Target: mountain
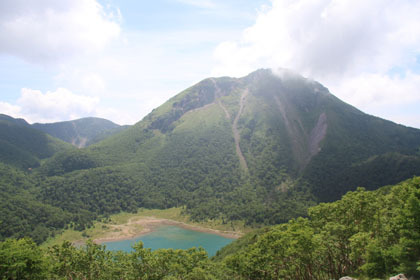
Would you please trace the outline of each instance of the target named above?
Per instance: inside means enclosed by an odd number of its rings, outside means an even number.
[[[70,148],[67,144],[33,128],[23,119],[15,119],[9,116],[1,114],[0,117],[0,162],[24,169],[39,167],[42,160],[52,156],[57,152],[67,150]]]
[[[176,95],[134,125],[99,142],[82,149],[62,147],[42,156],[34,153],[43,151],[42,147],[25,135],[30,132],[54,144],[58,142],[20,121],[3,120],[2,137],[18,151],[28,151],[41,166],[33,170],[28,179],[33,180],[34,187],[29,187],[32,197],[50,209],[62,209],[60,220],[71,219],[74,228],[83,229],[91,224],[93,219],[122,211],[136,212],[139,207],[154,208],[181,207],[194,220],[216,219],[223,223],[239,219],[250,225],[286,223],[291,218],[307,215],[307,209],[317,203],[337,200],[344,194],[361,186],[370,190],[382,185],[389,185],[420,174],[420,130],[403,126],[364,113],[334,96],[323,85],[286,70],[274,71],[263,68],[242,78],[208,78]],[[18,136],[14,142],[7,127],[12,127]],[[14,149],[5,148],[3,153]],[[37,238],[44,239],[45,233]],[[13,160],[18,156],[9,156]]]
[[[53,171],[57,161],[45,170],[45,174],[65,175],[59,182],[51,183],[44,194],[49,203],[62,206],[62,196],[74,202],[73,209],[85,209],[99,213],[136,209],[138,207],[160,208],[184,206],[193,219],[218,219],[227,220],[242,219],[249,223],[280,223],[296,216],[305,215],[306,208],[318,202],[336,200],[348,191],[360,186],[373,189],[380,185],[393,184],[420,173],[420,130],[403,126],[367,114],[341,101],[320,84],[286,70],[275,72],[263,68],[242,78],[231,78],[227,77],[206,79],[178,94],[156,109],[135,125],[82,151],[94,168],[69,168],[70,173]],[[68,154],[59,159],[64,162],[72,157]],[[118,191],[118,198],[109,194]]]
[[[89,117],[70,121],[43,124],[39,123],[34,124],[31,126],[54,137],[58,138],[75,146],[80,148],[85,147],[102,140],[109,136],[126,128],[128,126],[120,126],[108,120],[100,118]]]
[[[0,240],[11,237],[19,238],[29,236],[38,243],[45,241],[56,229],[61,229],[74,220],[72,214],[65,211],[63,209],[46,204],[39,200],[38,194],[39,192],[38,187],[42,186],[42,179],[38,178],[33,174],[41,164],[49,158],[57,154],[78,150],[69,144],[50,136],[45,133],[35,129],[23,119],[15,119],[6,115],[0,114],[0,210]]]
[[[158,161],[175,162],[174,166],[165,166],[170,169],[194,161],[187,168],[206,170],[211,162],[201,160],[211,153],[222,154],[224,159],[217,159],[214,164],[225,170],[229,164],[231,174],[240,173],[248,176],[253,184],[274,190],[287,188],[288,179],[301,179],[309,184],[313,192],[322,200],[335,200],[350,189],[363,185],[369,188],[385,184],[396,183],[415,174],[420,170],[413,166],[418,163],[420,152],[420,130],[399,125],[364,113],[338,99],[320,84],[285,70],[277,75],[270,70],[260,70],[240,79],[227,78],[207,79],[179,94],[151,113],[129,130],[105,141],[94,149],[112,155],[111,160],[149,163]],[[384,169],[389,169],[390,173],[383,174]]]

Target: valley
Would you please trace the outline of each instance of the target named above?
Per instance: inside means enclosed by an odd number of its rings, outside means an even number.
[[[85,148],[77,148],[34,128],[23,120],[3,116],[0,123],[2,147],[0,158],[3,164],[4,197],[13,196],[3,203],[24,198],[35,203],[29,205],[47,213],[58,213],[54,225],[49,224],[50,218],[42,218],[41,224],[28,220],[26,215],[13,216],[14,210],[5,211],[3,222],[8,225],[1,237],[32,235],[40,244],[53,232],[67,225],[78,231],[89,229],[94,222],[121,212],[136,213],[139,208],[158,209],[182,208],[192,222],[220,221],[224,224],[240,222],[249,227],[278,224],[306,214],[308,208],[322,202],[335,201],[347,192],[362,186],[370,190],[389,184],[394,184],[418,174],[420,170],[420,130],[403,126],[368,115],[339,100],[320,84],[288,71],[279,78],[268,69],[261,69],[241,78],[208,78],[174,96],[137,123]],[[116,127],[104,120],[87,119],[44,126],[63,136],[67,126],[75,135]],[[27,209],[24,211],[36,213],[40,210]],[[15,204],[22,208],[28,208],[20,202]],[[12,183],[9,178],[12,174],[16,179]]]
[[[132,126],[120,127],[105,120],[85,119],[39,126],[5,115],[0,116],[0,219],[0,250],[6,256],[29,248],[49,270],[40,270],[58,277],[72,277],[68,269],[52,270],[73,258],[89,263],[89,254],[97,254],[104,263],[98,264],[96,258],[90,265],[102,268],[97,279],[107,279],[105,273],[118,274],[120,267],[129,267],[134,279],[155,273],[160,280],[164,275],[201,275],[193,279],[288,279],[334,279],[348,274],[366,277],[380,277],[401,271],[416,275],[419,250],[418,220],[420,160],[420,130],[408,127],[366,114],[335,97],[325,86],[287,70],[280,76],[268,69],[261,69],[241,78],[222,77],[205,79],[177,94]],[[100,244],[107,241],[123,240],[154,232],[161,226],[168,226],[168,230],[192,230],[237,239],[210,258],[205,251],[199,249],[183,250],[159,249],[152,251],[139,243],[133,251],[125,253],[106,251]],[[147,273],[132,267],[152,270]],[[87,245],[75,248],[71,243]],[[44,263],[44,257],[56,263]],[[84,272],[86,267],[73,267]],[[294,266],[284,265],[294,261]]]
[[[0,0],[0,280],[420,280],[420,0],[353,1],[349,0],[167,0],[145,1],[97,0]]]

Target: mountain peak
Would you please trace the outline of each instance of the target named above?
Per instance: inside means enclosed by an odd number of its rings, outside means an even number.
[[[268,175],[256,167],[262,164],[267,168],[281,172],[276,175],[270,175],[270,180],[260,184],[273,187],[280,185],[284,179],[281,170],[293,178],[304,177],[311,182],[321,200],[331,197],[338,198],[346,189],[347,184],[354,187],[364,182],[368,182],[365,186],[377,185],[365,180],[349,179],[347,183],[340,181],[340,176],[331,176],[329,180],[334,181],[337,187],[321,178],[307,175],[317,171],[320,166],[336,163],[329,168],[338,174],[344,170],[353,170],[355,166],[369,164],[366,160],[372,156],[382,155],[391,150],[415,152],[420,144],[420,130],[406,130],[391,122],[367,115],[332,95],[323,85],[287,69],[259,69],[242,78],[223,77],[206,79],[178,94],[147,116],[132,129],[137,131],[135,147],[141,147],[143,139],[140,129],[150,132],[154,131],[155,135],[165,135],[167,141],[182,134],[198,135],[201,130],[204,136],[210,130],[217,135],[223,132],[231,146],[239,168],[248,173],[255,182],[260,181]],[[403,135],[404,140],[396,140],[394,134]],[[148,134],[147,138],[153,138],[153,134]],[[131,148],[137,150],[142,148]]]
[[[81,150],[71,149],[47,159],[52,154],[38,155],[31,152],[34,136],[26,137],[22,130],[31,130],[32,134],[46,135],[30,128],[18,127],[13,135],[7,123],[1,122],[6,128],[1,130],[3,153],[11,161],[19,156],[30,163],[20,166],[33,167],[32,162],[42,163],[40,173],[58,182],[48,184],[48,194],[54,193],[57,205],[67,205],[66,201],[79,202],[78,208],[96,212],[131,211],[139,207],[154,208],[165,208],[185,206],[185,210],[194,219],[246,220],[247,224],[260,223],[280,223],[305,213],[305,207],[314,202],[335,200],[348,191],[360,186],[370,189],[400,181],[420,173],[420,130],[408,128],[366,114],[339,100],[318,83],[286,71],[276,74],[270,69],[261,69],[242,78],[212,78],[206,79],[174,96],[135,125],[90,147]],[[26,145],[26,150],[19,150],[15,139],[22,135],[19,146]],[[16,152],[10,156],[13,147]],[[98,197],[103,199],[98,205]]]

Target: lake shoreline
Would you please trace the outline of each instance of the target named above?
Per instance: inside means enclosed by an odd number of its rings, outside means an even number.
[[[237,239],[243,235],[241,232],[229,231],[225,231],[203,227],[198,225],[194,225],[183,222],[167,219],[151,217],[144,217],[136,220],[130,219],[127,224],[121,225],[110,225],[121,230],[114,235],[110,234],[106,236],[94,239],[93,242],[97,244],[101,244],[105,242],[109,242],[127,240],[134,239],[147,234],[153,232],[157,227],[165,225],[172,225],[195,231],[209,233],[214,234],[228,238]],[[133,231],[132,228],[127,228],[131,226],[142,226],[138,231]]]

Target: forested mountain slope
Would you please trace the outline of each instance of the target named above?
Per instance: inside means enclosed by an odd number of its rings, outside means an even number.
[[[256,195],[267,209],[277,208],[288,195],[295,193],[294,197],[308,196],[307,190],[319,201],[331,201],[340,198],[344,193],[361,185],[371,189],[378,185],[391,184],[420,173],[420,130],[399,125],[364,113],[338,99],[320,84],[285,70],[278,74],[273,74],[271,70],[259,70],[243,78],[213,78],[207,79],[184,91],[153,111],[133,127],[90,148],[89,152],[104,165],[128,165],[146,175],[144,184],[149,188],[165,192],[165,200],[171,204],[186,204],[191,208],[219,209],[222,205],[207,205],[209,197],[219,197],[220,204],[239,196],[234,191],[249,185],[246,200],[253,200]]]
[[[24,119],[15,119],[6,115],[0,115],[0,162],[12,165],[16,167],[25,169],[38,167],[41,160],[53,156],[56,152],[71,149],[71,146],[63,142],[44,133],[32,128]]]
[[[32,125],[32,127],[42,131],[54,137],[58,138],[75,146],[80,148],[85,147],[98,142],[113,134],[114,134],[126,128],[128,126],[120,126],[108,120],[100,118],[89,117],[70,121],[51,123],[36,123]]]
[[[81,229],[89,225],[92,219],[121,211],[136,211],[137,207],[155,208],[182,207],[194,220],[218,219],[224,222],[231,220],[242,220],[249,224],[279,224],[298,216],[306,215],[306,209],[319,202],[339,199],[346,192],[360,186],[372,189],[420,174],[420,130],[399,125],[364,113],[338,99],[320,84],[285,70],[276,73],[262,69],[241,78],[212,78],[206,79],[178,94],[153,111],[137,124],[84,149],[66,149],[45,160],[31,175],[38,187],[33,192],[41,203],[72,213],[72,221]]]
[[[8,237],[20,238],[25,237],[31,237],[35,242],[40,243],[53,234],[55,230],[65,228],[70,222],[75,220],[73,214],[64,211],[60,208],[49,205],[41,202],[36,195],[37,191],[38,180],[23,171],[7,165],[0,163],[0,234],[0,241]]]
[[[420,177],[415,177],[397,185],[385,187],[375,191],[366,191],[360,188],[343,196],[341,200],[331,203],[323,203],[308,210],[308,218],[294,219],[285,224],[265,228],[259,232],[251,233],[223,248],[214,259],[225,263],[234,279],[338,279],[346,275],[355,276],[359,279],[386,279],[395,274],[404,273],[416,280],[420,275]]]
[[[67,212],[58,207],[54,207],[42,202],[37,195],[39,188],[42,188],[42,178],[39,178],[32,173],[48,158],[60,152],[66,152],[70,153],[77,149],[70,145],[33,128],[24,119],[17,119],[4,115],[0,115],[0,227],[0,240],[10,237],[20,238],[29,236],[38,243],[40,243],[53,234],[56,229],[62,229],[71,222],[75,220],[73,214]]]

